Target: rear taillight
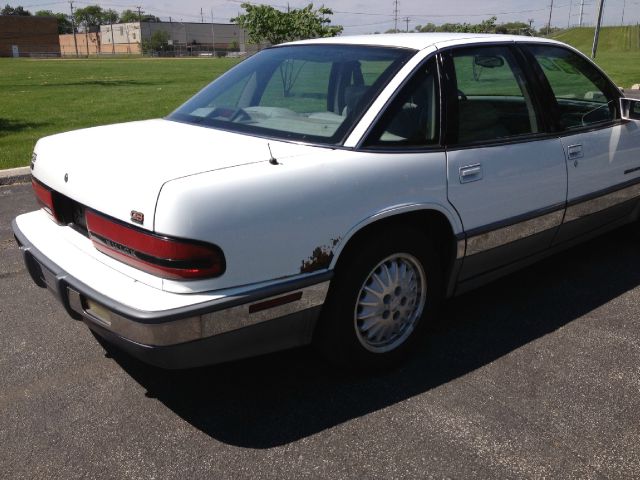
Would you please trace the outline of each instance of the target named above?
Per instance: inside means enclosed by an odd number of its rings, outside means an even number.
[[[38,202],[45,211],[57,222],[59,222],[59,219],[57,215],[55,210],[53,198],[54,192],[50,189],[41,183],[32,176],[32,187],[35,195]]]
[[[152,274],[169,279],[198,279],[218,276],[223,274],[225,269],[225,261],[223,253],[217,246],[204,243],[166,237],[150,233],[98,214],[87,209],[85,214],[88,232],[98,250],[129,265]]]

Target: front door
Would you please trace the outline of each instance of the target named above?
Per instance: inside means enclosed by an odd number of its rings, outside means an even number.
[[[637,185],[640,180],[640,130],[638,122],[620,120],[619,103],[620,92],[609,80],[588,61],[576,53],[564,47],[547,45],[527,45],[527,49],[534,63],[547,81],[545,87],[549,100],[549,108],[557,120],[566,156],[568,176],[568,208],[556,242],[562,242],[612,222],[626,219],[637,203],[640,190]]]
[[[459,279],[463,281],[548,248],[562,221],[566,199],[566,166],[561,140],[546,133],[532,89],[524,74],[525,67],[513,45],[506,44],[502,46],[478,46],[448,50],[443,53],[443,63],[449,86],[455,85],[447,95],[447,152],[448,198],[461,217],[467,238],[466,252]]]

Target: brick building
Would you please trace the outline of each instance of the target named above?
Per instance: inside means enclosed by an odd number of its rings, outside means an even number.
[[[0,17],[0,57],[37,56],[60,56],[57,21],[54,17],[20,16],[9,15]]]
[[[88,33],[76,33],[75,38],[73,34],[63,34],[59,36],[59,42],[61,54],[63,56],[76,56],[76,41],[77,43],[77,51],[79,56],[96,55],[102,52],[100,32],[90,32]]]

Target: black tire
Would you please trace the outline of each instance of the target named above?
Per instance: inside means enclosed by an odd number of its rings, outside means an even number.
[[[432,243],[426,235],[416,230],[395,227],[387,232],[375,234],[358,244],[338,266],[322,314],[314,340],[320,350],[333,364],[352,369],[378,370],[395,366],[405,358],[416,345],[426,324],[434,316],[442,295],[443,277],[438,256]],[[383,301],[380,291],[374,297],[378,303],[375,307],[364,306],[372,311],[362,312],[362,305],[369,295],[364,289],[365,281],[370,280],[369,287],[373,284],[373,270],[379,265],[378,276],[394,270],[400,272],[403,263],[406,272],[413,266],[420,277],[420,267],[424,276],[424,301],[421,312],[419,305],[414,307],[407,303],[403,293],[391,295],[392,299],[388,304],[385,295]],[[367,337],[372,330],[365,330],[365,320],[356,319],[360,315],[376,317],[371,320],[379,330],[384,322],[384,327],[393,329],[388,343]],[[395,326],[388,326],[392,319],[404,326],[404,330]],[[381,283],[376,282],[375,290],[384,290]],[[370,312],[384,310],[380,315]],[[405,318],[416,316],[413,322]],[[385,268],[380,265],[385,259]]]

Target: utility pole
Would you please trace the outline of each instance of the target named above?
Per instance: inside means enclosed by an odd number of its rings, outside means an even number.
[[[212,43],[212,48],[214,59],[215,57],[215,40],[214,25],[214,21],[213,10],[211,7],[210,11],[211,17],[211,23]]]
[[[624,18],[626,6],[626,0],[623,0],[623,5],[622,14],[621,25],[625,26],[624,25]]]
[[[138,16],[140,24],[142,22],[141,13],[142,13],[141,10],[142,7],[140,6],[136,6],[136,8],[138,11]]]
[[[547,27],[547,35],[551,34],[550,33],[551,23],[553,8],[553,0],[551,0],[550,6],[550,10],[548,22]]]
[[[394,32],[397,32],[398,30],[398,0],[394,0]]]
[[[572,4],[572,0],[570,0],[569,5],[569,14],[567,28],[570,28],[571,22]]]
[[[405,17],[404,21],[406,22],[406,31],[408,34],[409,30],[409,23],[410,19],[409,17]]]
[[[115,45],[113,27],[113,22],[111,18],[110,21],[111,38],[112,42],[112,55],[115,55]]]
[[[73,31],[74,43],[76,56],[78,59],[79,55],[77,43],[76,30],[74,15],[73,5],[73,1],[69,1],[71,14],[72,29]]]
[[[597,22],[595,30],[591,57],[594,59],[596,58],[596,55],[599,37],[603,14],[604,4],[604,0],[599,0],[598,15]]]
[[[580,13],[579,27],[582,27],[583,23],[584,4],[584,0],[581,0]]]
[[[201,23],[204,23],[203,14],[203,10],[201,6],[201,13],[200,11],[201,15]]]

